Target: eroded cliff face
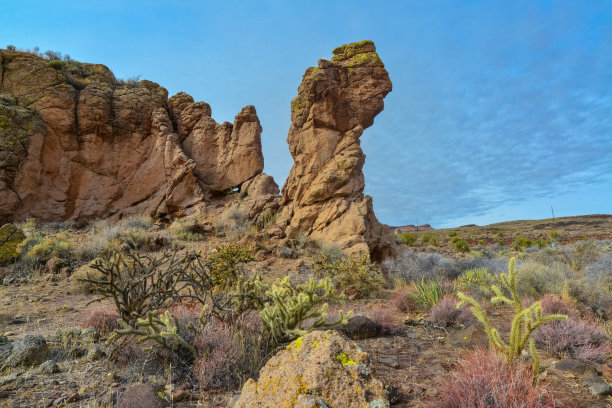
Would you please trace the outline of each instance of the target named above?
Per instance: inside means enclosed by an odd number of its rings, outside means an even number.
[[[319,60],[318,67],[308,68],[298,89],[298,96],[291,102],[292,122],[287,140],[291,154],[295,162],[282,190],[282,209],[277,221],[284,226],[288,237],[301,233],[317,240],[335,243],[349,252],[359,252],[372,255],[375,260],[387,255],[393,248],[387,229],[378,222],[373,212],[371,196],[364,196],[364,176],[362,170],[365,159],[359,139],[365,129],[373,124],[375,116],[384,109],[383,99],[393,88],[387,72],[371,40],[341,46],[334,50],[331,61]]]
[[[183,213],[204,200],[208,194],[237,186],[261,173],[263,166],[260,135],[262,130],[254,107],[248,105],[236,116],[234,124],[218,124],[212,119],[210,106],[181,93],[169,99],[166,89],[150,81],[124,83],[116,80],[108,68],[102,65],[47,60],[24,52],[0,50],[0,222],[34,216],[41,221],[116,217],[132,214],[163,216]]]

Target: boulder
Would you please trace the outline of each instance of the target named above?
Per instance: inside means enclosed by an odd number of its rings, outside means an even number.
[[[13,342],[12,343],[12,349],[10,354],[4,364],[9,367],[28,366],[38,365],[46,361],[49,350],[46,341],[40,336],[30,335],[26,335],[22,338]]]
[[[371,40],[341,46],[335,49],[331,61],[320,59],[317,67],[308,68],[298,89],[298,94],[291,103],[291,116],[292,122],[287,140],[290,152],[295,162],[282,190],[282,211],[279,217],[279,224],[283,225],[289,238],[303,234],[315,240],[333,242],[348,252],[371,255],[376,261],[396,252],[395,242],[390,238],[391,228],[381,226],[374,214],[371,197],[364,195],[364,176],[362,170],[365,159],[359,139],[366,128],[373,124],[375,116],[384,109],[383,99],[393,88],[388,74]]]
[[[354,316],[349,319],[346,325],[341,326],[340,330],[352,339],[364,339],[374,337],[376,337],[378,333],[377,325],[372,320],[365,316]]]
[[[4,224],[0,229],[0,265],[11,261],[18,257],[17,249],[20,243],[25,239],[25,235],[19,228],[12,224]]]
[[[261,369],[258,381],[248,380],[233,408],[298,407],[343,407],[347,408],[380,407],[388,407],[389,403],[385,390],[381,382],[373,377],[374,372],[367,354],[351,341],[347,340],[335,331],[315,331],[295,340],[275,356]]]
[[[262,130],[254,107],[248,105],[239,112],[233,123],[218,124],[212,119],[210,106],[181,92],[170,99],[166,89],[150,81],[119,81],[105,65],[44,59],[29,53],[10,50],[0,50],[3,83],[0,102],[0,222],[33,217],[42,221],[63,220],[85,220],[139,214],[162,217],[189,214],[212,193],[238,186],[262,172],[263,166],[260,135]]]

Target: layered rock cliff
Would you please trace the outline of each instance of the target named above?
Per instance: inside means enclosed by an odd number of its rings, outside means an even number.
[[[371,196],[364,196],[364,177],[362,169],[366,157],[360,147],[360,137],[366,128],[372,125],[375,117],[384,107],[383,99],[393,88],[388,74],[371,41],[361,41],[336,48],[330,61],[323,59],[318,61],[318,67],[308,68],[298,89],[298,95],[291,103],[291,116],[292,122],[287,140],[291,154],[295,162],[282,190],[282,212],[278,218],[289,237],[302,233],[314,239],[335,243],[349,252],[360,252],[371,255],[375,259],[379,259],[388,254],[394,245],[387,241],[388,231],[377,220],[373,212]]]
[[[108,68],[103,65],[44,59],[32,54],[0,49],[0,222],[30,216],[45,221],[55,220],[103,218],[131,214],[169,215],[180,213],[203,201],[208,194],[237,186],[259,174],[263,169],[260,135],[262,130],[254,107],[248,105],[236,116],[234,124],[218,124],[212,119],[210,106],[203,102],[195,102],[188,94],[180,93],[169,99],[166,89],[150,81],[117,81]]]

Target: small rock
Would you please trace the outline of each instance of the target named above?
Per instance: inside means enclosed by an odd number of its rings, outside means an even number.
[[[376,337],[377,333],[377,325],[370,319],[365,316],[354,316],[348,320],[347,324],[341,327],[341,331],[343,331],[346,335],[352,339],[363,339],[367,338]]]
[[[383,357],[378,359],[379,363],[389,367],[394,368],[396,369],[400,367],[399,361],[398,361],[397,357]]]
[[[555,365],[555,368],[559,370],[571,372],[576,375],[584,375],[595,376],[597,373],[595,368],[583,362],[573,359],[567,358],[558,361]]]
[[[12,373],[12,374],[4,376],[0,376],[0,387],[3,386],[4,386],[13,382],[17,379],[19,375],[15,373]]]
[[[60,372],[60,369],[58,365],[52,360],[48,360],[46,361],[40,365],[39,370],[41,374],[52,374]]]
[[[87,360],[91,362],[97,361],[98,360],[102,358],[106,355],[102,348],[98,344],[94,344],[89,350],[87,354]]]
[[[66,396],[61,396],[63,397],[58,398],[53,401],[52,406],[57,406],[63,403],[67,400],[68,397]]]
[[[604,380],[600,377],[588,377],[584,379],[584,383],[588,386],[592,394],[596,396],[605,396],[612,395],[612,387]]]
[[[411,339],[418,339],[419,337],[419,335],[418,334],[413,332],[409,332],[408,334],[407,332],[407,337]]]
[[[90,327],[83,330],[80,335],[80,340],[85,343],[89,344],[98,342],[100,338],[100,334],[94,327]]]

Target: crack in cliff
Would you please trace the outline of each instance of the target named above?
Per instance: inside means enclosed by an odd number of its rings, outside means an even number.
[[[80,92],[81,92],[79,89],[75,88],[74,107],[74,120],[76,135],[77,145],[80,146],[81,144],[81,135],[78,114],[78,108],[80,96]]]

